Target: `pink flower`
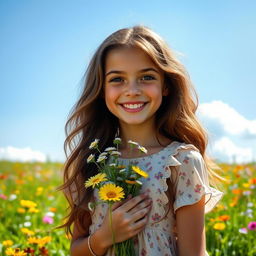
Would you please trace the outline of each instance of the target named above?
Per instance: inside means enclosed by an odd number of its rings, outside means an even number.
[[[8,199],[7,198],[7,196],[3,194],[0,194],[0,198],[4,200]]]
[[[53,224],[53,218],[49,216],[44,216],[43,218],[43,222],[47,224]]]
[[[248,229],[253,230],[255,230],[256,228],[256,222],[250,222],[248,225]]]

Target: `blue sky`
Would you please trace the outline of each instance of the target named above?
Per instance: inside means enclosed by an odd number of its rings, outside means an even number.
[[[111,33],[118,29],[138,24],[143,24],[149,26],[163,37],[173,49],[181,53],[180,59],[185,64],[196,87],[202,107],[211,103],[213,109],[217,109],[214,101],[218,101],[229,107],[242,117],[243,121],[238,118],[234,125],[239,125],[244,121],[244,128],[237,133],[227,129],[222,118],[213,114],[209,117],[207,113],[201,114],[203,121],[213,136],[213,144],[222,138],[227,138],[237,150],[250,149],[254,160],[256,157],[256,115],[255,111],[256,107],[255,95],[256,91],[256,71],[255,66],[256,52],[255,48],[256,42],[256,1],[159,1],[158,3],[146,1],[43,1],[13,0],[11,1],[0,1],[0,14],[1,50],[0,66],[1,70],[0,83],[1,89],[0,98],[1,102],[0,115],[0,152],[5,153],[8,146],[20,149],[28,147],[35,151],[39,151],[55,160],[63,160],[64,125],[69,112],[79,95],[81,86],[80,81],[90,58],[100,43]],[[223,153],[212,150],[216,157],[221,158]],[[218,105],[221,113],[222,105]]]

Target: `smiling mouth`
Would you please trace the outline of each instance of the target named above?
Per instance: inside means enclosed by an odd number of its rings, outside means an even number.
[[[128,103],[120,104],[124,110],[128,111],[129,112],[137,112],[143,109],[144,107],[147,103],[148,102],[144,102],[142,103]]]

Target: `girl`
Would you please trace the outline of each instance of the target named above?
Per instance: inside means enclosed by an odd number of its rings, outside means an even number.
[[[117,134],[122,138],[120,161],[125,164],[132,161],[149,173],[149,177],[142,187],[142,194],[133,198],[114,204],[112,215],[116,242],[121,242],[133,237],[135,243],[136,255],[158,256],[203,256],[207,255],[205,245],[204,214],[210,211],[222,197],[221,192],[209,186],[208,175],[221,178],[210,169],[211,163],[206,155],[207,138],[204,130],[196,118],[195,113],[197,106],[195,94],[189,77],[184,68],[161,38],[147,27],[137,26],[119,30],[108,37],[99,47],[93,57],[87,70],[84,90],[74,109],[66,125],[67,136],[64,149],[69,150],[69,155],[65,164],[63,189],[70,205],[70,213],[64,226],[72,235],[71,250],[71,256],[100,255],[114,255],[107,208],[105,204],[98,204],[92,213],[88,208],[88,202],[98,200],[96,191],[84,188],[84,182],[96,174],[97,170],[94,166],[86,161],[91,152],[89,145],[96,138],[100,139],[99,147],[101,151],[112,145],[113,140]],[[128,140],[136,141],[148,149],[147,155],[142,157],[134,152],[130,155]]]

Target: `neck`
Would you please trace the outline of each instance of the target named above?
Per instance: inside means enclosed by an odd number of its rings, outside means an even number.
[[[120,136],[122,139],[122,144],[121,149],[125,149],[129,147],[127,143],[128,139],[134,141],[147,148],[151,148],[158,147],[164,145],[166,145],[171,142],[163,136],[159,134],[157,134],[157,132],[154,126],[144,126],[140,124],[141,125],[124,125],[120,124]]]

